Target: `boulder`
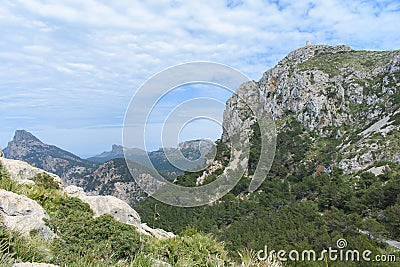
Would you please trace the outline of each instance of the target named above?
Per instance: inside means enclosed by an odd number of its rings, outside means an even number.
[[[93,211],[96,217],[106,214],[109,214],[116,218],[119,221],[127,224],[136,225],[140,225],[140,217],[136,211],[132,208],[125,202],[113,196],[87,196],[82,188],[72,185],[65,188],[64,191],[67,195],[81,199],[84,202],[88,204]]]
[[[61,178],[60,177],[56,175],[30,165],[26,162],[18,160],[9,159],[2,157],[0,157],[0,165],[2,165],[5,170],[11,175],[11,179],[19,183],[28,184],[28,183],[33,184],[32,178],[36,175],[41,173],[45,173],[49,175],[61,186],[62,186]],[[26,181],[30,179],[30,182]]]
[[[36,231],[45,239],[51,239],[55,236],[53,232],[45,225],[44,218],[49,219],[48,215],[42,207],[35,201],[25,196],[16,194],[15,193],[0,189],[0,215],[2,218],[2,222],[5,227],[11,230],[16,230],[25,235],[29,235],[30,231]]]
[[[388,165],[384,166],[376,167],[373,167],[367,170],[369,172],[375,175],[376,176],[378,176],[384,174],[387,169],[390,169]]]
[[[148,226],[144,223],[141,223],[141,219],[138,213],[125,202],[115,197],[111,196],[87,196],[83,189],[76,186],[72,185],[65,188],[64,191],[66,194],[72,197],[76,197],[88,204],[93,211],[95,216],[99,216],[107,214],[112,215],[116,219],[121,222],[134,226],[140,233],[154,237],[160,239],[166,238],[170,238],[176,236],[172,233],[161,229],[154,229]]]
[[[144,234],[146,235],[150,235],[158,239],[172,238],[176,236],[173,233],[165,231],[166,230],[160,229],[158,228],[154,229],[150,227],[145,223],[142,223],[138,229],[139,232]]]

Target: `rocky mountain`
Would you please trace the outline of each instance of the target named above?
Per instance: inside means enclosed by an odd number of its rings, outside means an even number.
[[[353,249],[364,250],[368,248],[382,254],[398,253],[391,245],[382,245],[387,239],[400,240],[400,97],[400,51],[356,51],[347,46],[307,45],[290,53],[274,67],[266,71],[258,82],[242,84],[227,102],[224,114],[222,139],[217,144],[216,159],[203,172],[187,173],[177,178],[176,183],[183,186],[198,186],[212,182],[226,169],[232,150],[229,142],[229,134],[234,133],[236,128],[246,128],[250,150],[247,169],[241,179],[231,192],[211,205],[189,209],[168,206],[149,198],[139,204],[136,208],[146,220],[164,229],[179,232],[189,225],[203,231],[212,233],[227,244],[230,252],[240,251],[244,247],[258,252],[267,244],[269,248],[295,249],[336,247],[336,241],[341,238],[346,239]],[[256,191],[249,193],[249,186],[261,155],[262,132],[248,104],[271,112],[276,128],[276,150],[273,163],[264,181]],[[287,262],[288,266],[320,266],[319,262]],[[342,266],[342,262],[328,261],[329,266]],[[151,218],[156,205],[160,218]],[[346,266],[365,266],[357,263],[346,263]]]
[[[136,183],[126,164],[125,159],[121,158],[117,158],[108,161],[100,165],[93,171],[74,181],[73,184],[84,188],[88,195],[112,195],[124,201],[133,206],[138,204],[142,200],[146,198],[147,196]],[[136,164],[132,162],[130,165],[131,169],[134,173],[135,177],[138,177],[144,174],[148,174],[154,176],[153,171],[140,164]]]
[[[81,158],[71,153],[52,145],[45,144],[29,132],[22,130],[17,130],[13,139],[4,150],[4,155],[6,158],[25,161],[39,168],[51,173],[56,173],[61,179],[65,185],[74,185],[83,187],[86,192],[90,195],[112,195],[120,198],[132,205],[136,204],[142,199],[146,197],[143,191],[138,187],[129,171],[123,158],[112,159],[102,164],[89,161]],[[136,175],[147,174],[151,173],[151,170],[139,164],[135,164],[135,170]],[[114,152],[119,148],[116,146]]]
[[[89,161],[100,163],[103,163],[112,159],[120,158],[124,158],[123,146],[114,144],[112,147],[111,151],[106,151],[101,153],[101,154],[94,156],[86,159]],[[138,154],[144,154],[144,156],[146,152],[140,150],[140,153],[138,150]]]
[[[69,152],[52,145],[45,144],[40,140],[30,133],[24,130],[17,130],[12,141],[9,142],[7,147],[4,150],[4,154],[6,158],[21,160],[28,162],[39,168],[58,175],[62,178],[65,183],[69,183],[69,181],[83,173],[90,173],[96,166],[96,164],[85,160]]]
[[[397,141],[399,136],[400,74],[400,51],[356,51],[347,46],[308,45],[290,53],[273,68],[265,72],[262,77],[256,84],[262,93],[261,95],[248,84],[244,84],[231,99],[227,101],[223,124],[225,129],[229,129],[239,121],[235,112],[242,114],[248,111],[243,102],[251,103],[265,97],[266,108],[277,122],[284,121],[292,118],[320,137],[331,137],[341,141],[336,148],[339,155],[332,163],[347,172],[356,172],[367,168],[380,161],[400,162],[400,147]],[[226,141],[226,131],[222,137]]]
[[[200,162],[194,161],[191,167],[190,162],[199,158],[201,153],[206,154],[210,152],[213,148],[213,143],[208,141],[198,140],[189,141],[180,143],[178,148],[167,148],[147,153],[142,150],[134,148],[125,149],[128,159],[132,161],[131,167],[135,177],[128,170],[124,157],[124,148],[119,145],[113,145],[111,151],[104,152],[98,155],[88,159],[83,159],[71,153],[61,149],[55,146],[46,144],[30,133],[24,130],[17,130],[13,139],[4,150],[4,154],[7,158],[26,161],[35,166],[51,173],[55,173],[60,176],[64,184],[80,186],[90,195],[111,195],[119,198],[127,202],[131,205],[136,205],[147,196],[139,187],[136,183],[134,178],[145,174],[155,177],[153,167],[167,179],[173,180],[179,175],[183,174],[183,171],[171,164],[169,160],[171,160],[176,164],[182,164],[183,161],[178,157],[181,153],[190,163],[184,162],[186,168],[193,168],[200,164],[204,164],[204,160]],[[169,158],[166,157],[168,152]]]
[[[103,163],[109,160],[114,159],[127,157],[130,160],[139,164],[152,168],[154,167],[157,171],[172,172],[172,176],[176,176],[184,173],[177,167],[174,164],[179,166],[182,161],[179,157],[180,152],[184,158],[190,161],[194,161],[198,159],[203,155],[205,155],[211,152],[214,146],[213,142],[206,140],[190,140],[179,143],[177,148],[159,148],[158,150],[147,152],[137,148],[125,148],[120,145],[112,145],[111,151],[106,151],[93,157],[88,158],[87,160],[92,162]],[[194,164],[203,164],[205,161],[193,163],[193,166],[187,163],[186,164],[185,168],[190,169],[198,166]]]

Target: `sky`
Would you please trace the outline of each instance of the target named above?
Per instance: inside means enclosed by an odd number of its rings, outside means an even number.
[[[110,149],[111,144],[122,144],[122,129],[125,113],[132,98],[139,87],[155,74],[173,65],[195,61],[211,61],[231,66],[254,80],[258,80],[266,70],[270,68],[291,51],[303,46],[308,39],[314,44],[346,44],[355,49],[390,50],[400,48],[400,32],[397,25],[400,20],[400,1],[358,1],[326,0],[322,1],[260,0],[239,1],[233,0],[200,1],[156,0],[144,1],[126,0],[106,1],[84,0],[47,1],[29,0],[2,0],[0,7],[0,147],[4,148],[12,138],[15,130],[22,129],[30,131],[44,142],[56,145],[83,157],[88,157]],[[214,86],[185,86],[161,102],[155,119],[149,122],[148,129],[157,128],[156,124],[180,103],[195,97],[212,97],[221,103],[213,108],[219,117],[219,121],[195,120],[184,125],[178,140],[185,140],[202,138],[217,139],[221,133],[220,123],[225,102],[232,93]],[[149,141],[148,149],[157,149],[161,144],[156,138]]]

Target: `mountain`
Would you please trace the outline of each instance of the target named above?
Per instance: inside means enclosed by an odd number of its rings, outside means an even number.
[[[194,161],[200,158],[202,154],[205,155],[211,152],[214,146],[213,142],[206,140],[190,140],[179,143],[177,148],[160,148],[155,151],[147,152],[141,149],[135,148],[125,148],[120,145],[112,145],[111,151],[105,151],[100,154],[86,159],[89,161],[99,163],[103,163],[112,159],[123,158],[126,156],[129,160],[148,167],[154,167],[156,170],[164,172],[170,172],[176,176],[183,173],[179,168],[173,165],[182,165],[183,160],[179,156],[180,152],[188,161]],[[193,165],[187,163],[184,165],[185,169],[192,169],[204,163],[204,161],[199,162],[194,162]],[[123,154],[125,149],[125,155]]]
[[[211,205],[188,209],[169,206],[149,198],[139,204],[136,208],[146,220],[158,227],[176,232],[182,231],[188,226],[213,234],[226,243],[232,255],[243,249],[258,251],[265,248],[303,251],[306,247],[321,251],[329,247],[337,247],[337,240],[345,239],[351,248],[361,251],[370,250],[377,254],[393,254],[393,248],[382,243],[384,239],[400,240],[400,97],[400,51],[356,51],[347,46],[307,45],[290,53],[274,67],[266,71],[254,87],[252,83],[243,83],[227,102],[223,120],[223,135],[217,145],[216,157],[211,165],[203,171],[192,173],[187,172],[176,180],[177,185],[198,186],[214,181],[227,167],[231,150],[228,134],[235,133],[236,127],[248,128],[250,152],[247,167],[242,178],[231,192]],[[271,113],[276,127],[276,150],[274,160],[266,179],[256,191],[249,193],[248,188],[261,155],[261,145],[263,136],[259,125],[246,103],[257,106]],[[308,261],[302,262],[287,262],[289,266],[320,266],[321,263]],[[341,262],[326,259],[329,266],[342,266]],[[364,266],[363,263],[346,262],[346,266]],[[155,205],[160,217],[154,218]]]
[[[129,175],[123,159],[113,159],[101,164],[94,164],[90,171],[75,172],[75,180],[68,176],[70,181],[83,186],[91,194],[115,194],[135,205],[142,218],[152,226],[176,233],[198,231],[212,234],[225,243],[230,256],[237,259],[239,251],[246,251],[249,255],[264,248],[302,251],[311,248],[317,251],[338,247],[338,241],[345,240],[350,250],[371,251],[373,255],[397,255],[396,250],[384,241],[394,244],[400,239],[400,104],[400,51],[356,51],[347,46],[307,45],[290,53],[275,66],[264,73],[254,88],[251,83],[242,84],[227,102],[223,120],[223,136],[216,143],[215,160],[204,170],[193,172],[185,172],[173,181],[178,185],[193,187],[210,183],[226,170],[233,149],[229,143],[228,133],[233,133],[237,127],[245,129],[249,136],[240,140],[250,146],[250,155],[243,176],[231,192],[212,204],[193,208],[183,208],[167,205],[151,198],[144,199]],[[271,113],[276,127],[276,150],[274,160],[265,180],[255,192],[249,192],[249,186],[261,155],[262,139],[266,137],[246,103],[257,106]],[[26,155],[30,151],[50,154],[43,143],[28,134],[22,132],[7,146],[6,155]],[[169,164],[164,165],[168,147],[148,153],[158,160],[157,164],[168,170]],[[194,143],[180,146],[194,160],[198,155],[194,148],[200,147]],[[305,261],[287,262],[287,266],[320,266],[321,262]],[[146,167],[138,165],[133,176],[146,173],[153,175]],[[326,266],[343,266],[342,262],[324,258]],[[345,266],[365,266],[364,262],[346,262]],[[52,157],[58,160],[57,153],[51,153]],[[171,150],[174,159],[176,150]],[[376,266],[390,266],[383,263]]]
[[[178,148],[170,148],[160,149],[146,154],[145,151],[135,148],[125,149],[128,159],[132,161],[131,170],[134,176],[129,171],[126,165],[123,152],[124,148],[118,145],[113,145],[111,151],[102,153],[94,157],[85,160],[71,153],[61,149],[55,146],[46,144],[30,133],[24,130],[17,130],[13,139],[4,150],[5,157],[12,159],[23,160],[37,167],[60,176],[64,184],[81,186],[90,195],[111,195],[119,198],[127,202],[131,205],[136,205],[147,196],[136,183],[134,178],[146,174],[155,177],[153,167],[165,178],[169,180],[173,180],[184,172],[170,163],[169,159],[176,163],[182,165],[183,161],[176,156],[181,152],[188,160],[195,160],[200,157],[201,153],[206,154],[212,150],[213,146],[211,142],[199,140],[188,141],[180,143]],[[196,162],[193,164],[184,162],[186,168],[194,168],[205,161]],[[169,160],[166,155],[168,150]]]
[[[400,84],[400,51],[355,51],[347,46],[310,45],[293,51],[273,68],[265,72],[257,84],[258,89],[267,97],[266,108],[272,115],[275,121],[285,123],[290,120],[298,122],[312,134],[316,134],[315,141],[330,138],[338,144],[334,149],[337,156],[327,167],[338,167],[347,173],[352,173],[366,169],[378,161],[400,162],[400,156],[399,143],[395,141],[398,137],[400,109],[400,92],[398,88]],[[242,97],[247,103],[257,102],[260,95],[249,85],[245,83],[227,103],[223,122],[226,129],[238,123],[236,112],[244,114],[246,109],[237,104],[237,98]]]
[[[94,156],[86,159],[89,161],[100,163],[103,163],[112,159],[120,158],[124,158],[123,150],[123,146],[114,144],[112,147],[111,151],[106,151],[101,153],[101,154]],[[144,150],[143,153],[145,154]]]
[[[117,159],[112,159],[106,162],[100,164],[83,159],[71,153],[52,145],[45,144],[32,134],[24,130],[17,130],[13,139],[4,150],[4,155],[6,158],[25,161],[39,168],[55,174],[59,175],[65,185],[75,185],[83,187],[86,192],[90,195],[112,195],[120,198],[132,205],[136,204],[147,196],[139,187],[134,180],[126,165],[125,160],[121,158]],[[143,174],[152,174],[151,170],[139,164],[132,164],[132,170],[136,176]],[[114,152],[119,148],[115,147]]]
[[[96,164],[83,159],[69,152],[52,145],[45,144],[33,135],[25,130],[17,130],[12,141],[9,142],[7,147],[4,150],[5,157],[12,159],[22,160],[30,163],[37,167],[58,175],[62,178],[64,182],[68,182],[71,178],[77,176],[81,173],[86,173],[91,171],[95,168]]]

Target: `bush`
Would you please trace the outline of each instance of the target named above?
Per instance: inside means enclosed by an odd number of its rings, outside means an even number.
[[[48,190],[55,189],[60,189],[59,185],[60,184],[56,182],[53,177],[46,173],[40,173],[36,175],[35,175],[32,180],[36,183],[37,186],[40,186],[46,189],[50,189]]]

